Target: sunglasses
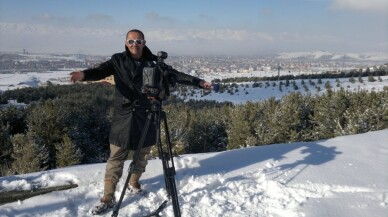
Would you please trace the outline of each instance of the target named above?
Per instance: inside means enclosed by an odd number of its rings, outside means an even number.
[[[146,40],[140,39],[134,39],[136,40],[131,39],[126,41],[128,42],[127,43],[130,45],[135,44],[140,45],[146,42],[144,41]]]

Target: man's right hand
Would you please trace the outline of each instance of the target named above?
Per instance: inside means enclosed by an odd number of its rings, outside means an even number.
[[[85,75],[83,71],[74,71],[70,73],[70,81],[74,83],[78,81],[82,81],[84,79]]]

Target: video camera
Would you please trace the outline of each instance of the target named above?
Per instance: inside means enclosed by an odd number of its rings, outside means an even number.
[[[175,70],[170,66],[164,63],[164,61],[168,55],[166,52],[160,51],[157,54],[157,61],[156,66],[152,67],[144,67],[143,72],[143,80],[142,93],[146,93],[148,98],[155,98],[164,99],[170,95],[169,86],[175,86],[176,82],[176,75],[174,72]]]

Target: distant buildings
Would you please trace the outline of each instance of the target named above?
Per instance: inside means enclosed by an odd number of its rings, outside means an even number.
[[[102,83],[106,84],[115,85],[114,78],[114,76],[112,75],[110,76],[109,76],[103,79],[96,81],[88,81],[83,83]]]
[[[375,70],[374,65],[381,65],[385,63],[381,61],[377,63],[364,60],[347,58],[333,59],[328,58],[318,59],[312,59],[307,57],[287,58],[279,58],[276,56],[252,57],[209,56],[206,57],[194,56],[170,56],[165,62],[177,70],[183,72],[192,74],[198,76],[209,74],[236,73],[243,73],[264,72],[268,76],[272,75],[277,77],[278,73],[277,67],[279,66],[286,72],[308,73],[317,74],[328,71],[340,71],[364,68],[371,68],[368,70]],[[40,72],[79,69],[89,68],[108,60],[110,56],[100,56],[76,54],[77,55],[59,54],[32,54],[23,48],[23,54],[17,53],[0,53],[0,73],[19,73],[35,71]],[[113,78],[106,78],[100,82],[114,83]]]

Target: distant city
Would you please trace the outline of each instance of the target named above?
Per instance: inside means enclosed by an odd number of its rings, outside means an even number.
[[[310,52],[306,53],[285,53],[274,55],[255,57],[219,56],[206,56],[202,57],[196,56],[171,56],[166,59],[166,63],[180,71],[198,75],[213,73],[247,73],[261,71],[275,73],[280,70],[292,73],[302,72],[319,73],[329,71],[339,71],[360,68],[372,67],[377,67],[388,64],[388,58],[384,56],[346,54],[335,54],[327,52]],[[40,72],[55,71],[90,68],[97,65],[102,62],[108,60],[111,56],[102,56],[78,54],[34,54],[25,50],[19,53],[0,53],[0,73],[13,73]]]

